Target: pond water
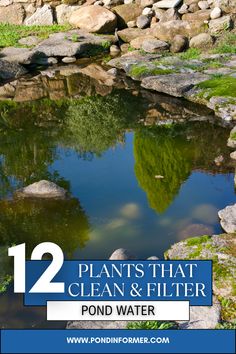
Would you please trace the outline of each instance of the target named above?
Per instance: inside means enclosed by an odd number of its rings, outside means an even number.
[[[142,259],[155,255],[162,258],[164,253],[172,244],[190,236],[222,232],[216,212],[227,205],[235,202],[234,171],[226,144],[230,128],[220,126],[218,120],[200,107],[196,107],[181,101],[140,91],[116,89],[103,96],[93,93],[92,97],[52,101],[47,99],[31,102],[19,103],[12,101],[0,104],[0,250],[1,280],[7,274],[11,274],[12,266],[6,255],[7,246],[26,242],[28,254],[40,242],[51,241],[60,245],[68,258],[91,259],[107,259],[114,250],[121,247],[128,249]],[[5,328],[36,327],[46,327],[45,310],[40,308],[24,308],[22,297],[13,294],[11,285],[6,292],[0,295],[0,326]],[[71,195],[71,199],[64,201],[23,200],[14,198],[14,190],[42,179],[48,179],[68,189]],[[218,167],[213,160],[220,155],[224,155],[224,162]],[[64,327],[65,323],[50,323],[51,327]],[[173,118],[177,121],[173,124],[160,124]]]

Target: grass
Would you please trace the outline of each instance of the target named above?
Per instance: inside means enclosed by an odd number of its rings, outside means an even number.
[[[145,65],[133,65],[130,70],[129,73],[130,76],[135,77],[140,77],[144,75],[165,75],[170,74],[174,72],[174,70],[170,69],[152,68],[152,69],[148,67]]]
[[[216,76],[218,77],[213,77],[212,79],[205,81],[196,86],[203,90],[200,94],[209,99],[214,96],[225,97],[236,97],[236,78],[235,78],[228,76],[219,76],[221,77]]]
[[[236,54],[236,33],[234,33],[230,32],[221,37],[217,43],[214,49],[213,48],[213,53],[220,54],[228,53],[235,54]]]
[[[161,321],[138,321],[136,322],[131,322],[127,324],[127,329],[135,329],[154,330],[161,330],[174,329],[178,329],[178,327],[177,323],[173,322]]]
[[[21,38],[29,36],[36,36],[43,39],[47,39],[50,34],[58,32],[63,32],[68,30],[72,28],[68,25],[62,25],[40,26],[32,26],[16,25],[4,24],[0,24],[0,47],[4,47],[15,46],[21,47],[20,46],[18,42]]]
[[[179,53],[179,57],[183,60],[199,59],[201,54],[201,50],[196,48],[189,48],[187,51],[180,54]]]
[[[230,323],[232,322],[228,322],[224,321],[220,323],[216,326],[216,329],[224,329],[235,330],[236,328],[236,322]]]
[[[186,244],[187,242],[187,246],[191,246],[200,245],[204,243],[205,243],[211,239],[211,237],[207,235],[206,235],[199,237],[195,237],[187,239]]]

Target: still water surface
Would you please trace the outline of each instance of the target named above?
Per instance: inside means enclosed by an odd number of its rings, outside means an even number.
[[[160,101],[118,90],[106,96],[85,97],[82,101],[57,102],[47,101],[39,101],[35,103],[6,105],[1,106],[0,157],[0,225],[1,277],[12,272],[6,254],[6,248],[11,245],[26,242],[29,254],[35,245],[44,241],[51,241],[60,244],[68,258],[91,259],[107,259],[114,250],[121,247],[127,248],[139,257],[144,259],[154,255],[163,258],[163,254],[172,244],[190,236],[222,232],[216,211],[236,201],[233,181],[234,171],[229,158],[229,151],[226,144],[230,129],[222,127],[217,123],[201,122],[197,121],[171,125],[156,125],[160,111]],[[13,295],[11,285],[7,292],[0,295],[0,327],[46,327],[44,310],[40,308],[23,309],[21,296]],[[65,201],[23,200],[14,198],[14,190],[40,179],[49,179],[68,189],[72,198]],[[224,162],[220,167],[214,163],[215,156],[224,155]],[[186,107],[178,105],[178,111],[186,111]],[[49,325],[63,327],[63,323]]]

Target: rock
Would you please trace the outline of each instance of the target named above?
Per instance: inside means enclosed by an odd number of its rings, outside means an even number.
[[[110,54],[113,56],[119,55],[120,53],[120,48],[116,45],[112,45],[110,48]]]
[[[236,148],[236,126],[231,130],[229,138],[227,142],[227,144],[229,147]]]
[[[142,15],[138,17],[137,20],[137,27],[143,29],[148,27],[150,23],[150,18],[148,16]]]
[[[195,85],[208,79],[209,79],[209,76],[201,73],[195,72],[197,73],[178,74],[160,75],[149,77],[144,78],[141,83],[141,86],[147,89],[150,89],[155,91],[165,93],[177,97],[183,97],[187,91],[191,89]]]
[[[17,63],[11,63],[2,59],[0,59],[0,81],[7,80],[12,80],[21,76],[27,73],[27,70],[22,66]]]
[[[174,8],[178,6],[181,2],[183,0],[161,0],[163,1],[158,1],[155,5],[157,6],[155,7],[162,8]]]
[[[118,70],[116,68],[112,68],[107,71],[108,74],[114,76],[115,78],[118,74]]]
[[[54,183],[46,180],[42,180],[34,183],[15,192],[17,197],[30,198],[58,198],[63,199],[66,197],[67,191]]]
[[[228,233],[235,233],[236,231],[236,204],[234,204],[226,207],[218,212],[219,218],[221,219],[220,222],[223,229],[225,231]]]
[[[140,36],[145,35],[145,31],[138,28],[127,28],[122,30],[121,30],[117,32],[117,34],[121,40],[125,42],[125,43],[129,43],[134,39]]]
[[[0,0],[0,6],[2,7],[11,5],[13,2],[13,0]]]
[[[193,22],[177,20],[173,20],[175,21],[161,22],[157,23],[154,27],[150,29],[147,33],[153,35],[157,38],[161,40],[168,41],[166,42],[172,41],[175,36],[176,35],[180,35],[188,37],[192,37],[204,31],[201,26],[202,24],[201,20],[200,23],[197,21]]]
[[[220,322],[221,318],[221,307],[219,302],[215,296],[213,299],[213,306],[190,306],[190,321],[178,321],[180,330],[181,329],[215,329],[218,323]]]
[[[50,5],[45,5],[41,8],[38,8],[34,14],[25,20],[25,24],[28,25],[52,25],[53,23],[53,14]]]
[[[38,44],[43,40],[41,39],[36,36],[29,36],[27,37],[21,38],[18,42],[19,44],[29,46],[34,46]]]
[[[199,12],[199,8],[197,3],[194,3],[190,5],[188,9],[188,12],[193,13],[197,12],[198,10]]]
[[[76,62],[76,57],[72,56],[73,57],[64,57],[62,60],[62,62],[68,64]]]
[[[149,7],[150,7],[154,4],[155,0],[141,0],[140,5],[142,8]]]
[[[223,31],[228,30],[232,27],[232,23],[231,18],[229,15],[227,15],[220,18],[211,20],[209,23],[209,30],[211,34],[217,34]]]
[[[148,260],[158,260],[160,259],[156,256],[151,256],[146,259]]]
[[[231,159],[236,160],[236,151],[234,151],[231,153],[230,154]]]
[[[180,17],[177,10],[173,8],[166,10],[165,13],[164,12],[163,16],[161,16],[160,21],[162,22],[166,22],[174,20],[179,20],[180,18]]]
[[[217,19],[220,17],[221,17],[222,12],[220,8],[218,7],[216,7],[211,11],[210,16],[210,17],[212,20]]]
[[[147,7],[143,9],[142,14],[143,15],[151,17],[153,14],[153,10],[151,8]]]
[[[163,41],[155,39],[148,39],[143,42],[142,47],[143,50],[148,53],[156,53],[164,50],[168,50],[169,48],[169,44]]]
[[[69,19],[72,13],[80,8],[80,6],[72,6],[64,4],[61,4],[55,8],[56,17],[57,21],[57,23],[61,25],[61,24],[65,24],[69,23]]]
[[[145,36],[140,36],[134,39],[130,42],[131,47],[136,49],[140,49],[142,46],[144,41],[149,40],[155,40],[157,39],[153,36],[147,35]]]
[[[126,329],[127,323],[130,321],[116,321],[112,320],[96,321],[92,320],[94,321],[69,321],[66,328],[69,329],[85,329],[89,330],[94,329],[99,329],[103,330],[108,329]]]
[[[183,51],[187,48],[188,43],[188,39],[185,37],[180,35],[176,35],[173,39],[172,43],[171,44],[170,51],[174,53],[182,52]]]
[[[35,54],[31,49],[25,48],[7,47],[3,49],[2,49],[0,53],[1,57],[5,60],[10,61],[8,62],[13,62],[21,64],[29,64],[35,61],[35,59],[39,57],[42,54]]]
[[[69,22],[72,26],[78,27],[85,30],[89,32],[102,33],[110,33],[114,31],[116,27],[117,21],[116,16],[112,12],[105,8],[100,6],[85,6],[87,7],[82,7],[71,14]]]
[[[174,259],[178,260],[185,259],[201,259],[203,260],[210,259],[214,260],[213,265],[213,292],[215,296],[225,297],[233,302],[232,306],[236,305],[235,285],[236,263],[235,251],[236,243],[236,239],[235,234],[224,234],[220,235],[206,236],[190,238],[175,244],[165,253],[165,259]],[[224,306],[227,313],[227,304],[221,303],[224,311]],[[231,319],[235,319],[233,313]],[[230,317],[230,313],[226,316]]]
[[[202,33],[198,35],[191,38],[189,45],[192,49],[193,48],[207,49],[213,45],[213,39],[211,35],[207,33]]]
[[[115,38],[112,36],[98,36],[86,32],[81,30],[73,30],[68,32],[56,33],[49,36],[49,38],[43,41],[37,46],[34,49],[34,53],[40,53],[48,57],[64,57],[73,56],[86,55],[87,51],[91,51],[99,48],[103,49],[104,42],[112,42]],[[74,41],[74,37],[76,37],[77,41]]]
[[[134,255],[127,250],[123,248],[122,248],[115,250],[111,255],[108,260],[134,260],[137,258]]]
[[[218,166],[220,166],[223,162],[224,161],[224,157],[221,155],[217,156],[214,160],[215,164]]]
[[[188,13],[188,5],[185,4],[184,3],[178,11],[178,13],[184,15],[182,14]]]
[[[12,5],[0,8],[0,23],[21,25],[23,23],[25,15],[25,12],[23,6],[20,4],[12,4]]]
[[[136,27],[136,21],[134,20],[135,21],[131,21],[127,22],[127,26],[128,28],[132,28]]]
[[[166,11],[162,9],[158,9],[160,8],[155,7],[155,3],[153,6],[153,9],[155,13],[156,18],[159,20],[161,20],[161,19],[164,15]]]
[[[122,4],[124,5],[120,5],[113,8],[114,13],[117,15],[118,23],[118,28],[121,29],[125,28],[126,27],[128,22],[136,20],[136,18],[142,14],[142,8],[135,4]]]
[[[192,13],[187,13],[182,16],[182,20],[191,21],[201,21],[203,23],[211,18],[210,17],[211,10],[199,10],[199,11]]]
[[[198,6],[201,10],[205,10],[209,8],[210,7],[208,3],[208,1],[200,1],[198,2]]]

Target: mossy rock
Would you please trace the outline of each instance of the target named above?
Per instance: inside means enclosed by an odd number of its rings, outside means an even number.
[[[213,291],[220,301],[222,308],[222,319],[226,321],[233,321],[235,317],[236,307],[236,234],[220,234],[222,235],[205,236],[190,238],[175,244],[165,253],[165,259],[185,259],[189,260],[196,259],[208,259],[213,260]]]

